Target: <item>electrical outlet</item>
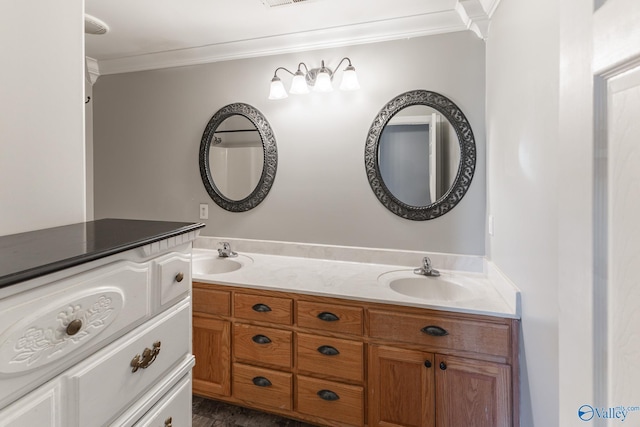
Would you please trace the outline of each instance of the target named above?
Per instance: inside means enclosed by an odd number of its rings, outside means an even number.
[[[202,219],[208,219],[208,204],[204,203],[202,203],[201,205],[200,203],[199,213],[200,211],[199,218]]]

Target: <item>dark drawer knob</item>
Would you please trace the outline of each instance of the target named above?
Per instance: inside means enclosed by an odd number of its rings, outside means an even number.
[[[184,278],[184,274],[181,272],[180,272],[176,274],[175,278],[176,282],[182,282]]]
[[[421,329],[422,332],[428,335],[433,336],[444,336],[448,335],[448,332],[444,329],[438,326],[430,325]]]
[[[324,345],[317,348],[317,351],[322,354],[328,356],[333,356],[338,355],[340,354],[339,350],[334,347],[325,345]]]
[[[66,330],[67,335],[72,336],[78,333],[82,327],[82,323],[81,319],[75,319],[68,324]]]
[[[172,417],[170,417],[166,419],[164,423],[165,425],[165,427],[173,427],[172,421]]]
[[[317,394],[320,398],[326,401],[336,401],[340,398],[339,395],[334,392],[329,390],[324,389],[319,391],[318,390]]]
[[[256,335],[252,337],[252,339],[255,343],[260,344],[262,345],[271,343],[272,342],[271,339],[266,336],[262,335]]]
[[[254,311],[262,313],[272,311],[272,310],[268,305],[260,303],[253,305],[252,308]]]
[[[336,315],[332,313],[328,312],[322,312],[317,315],[317,318],[323,321],[329,322],[333,322],[341,319]]]
[[[427,368],[431,368],[432,366],[432,362],[430,360],[426,360],[424,363],[424,366]]]
[[[261,376],[257,376],[252,379],[253,384],[259,387],[267,387],[272,386],[272,385],[271,381],[266,378]]]
[[[440,362],[439,366],[441,370],[446,370],[447,368],[447,366],[445,362]]]

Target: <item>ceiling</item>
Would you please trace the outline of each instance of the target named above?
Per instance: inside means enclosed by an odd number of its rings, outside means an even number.
[[[135,0],[85,0],[85,12],[107,23],[109,31],[102,35],[87,34],[85,38],[86,53],[93,74],[110,74],[186,65],[366,43],[472,29],[480,37],[485,38],[489,19],[499,0]],[[268,6],[277,2],[290,4]]]

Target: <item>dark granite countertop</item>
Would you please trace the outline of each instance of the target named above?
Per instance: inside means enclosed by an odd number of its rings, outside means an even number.
[[[93,221],[4,236],[0,236],[0,287],[4,287],[128,250],[203,228],[204,224],[196,223],[117,219],[103,219]]]

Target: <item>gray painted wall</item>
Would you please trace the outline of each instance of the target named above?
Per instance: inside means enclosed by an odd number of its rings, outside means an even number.
[[[485,43],[469,31],[396,41],[126,74],[101,76],[93,87],[94,139],[95,218],[120,217],[168,220],[198,221],[199,203],[209,202],[209,219],[202,235],[243,238],[482,255],[485,251]],[[470,189],[460,204],[445,216],[430,221],[416,222],[397,217],[380,204],[368,184],[364,166],[364,145],[369,126],[381,107],[397,94],[414,89],[432,90],[449,97],[464,111],[474,131],[478,150],[478,162],[475,176]],[[276,135],[279,157],[277,174],[270,194],[256,209],[243,213],[230,213],[218,207],[207,195],[198,172],[198,151],[202,133],[210,117],[222,106],[236,102],[250,103],[267,117]],[[279,101],[267,100],[270,79],[277,66],[284,66],[294,71],[300,60],[317,67],[323,58],[328,66],[335,67],[343,56],[349,56],[357,70],[361,86],[361,91],[295,96]],[[290,84],[290,76],[281,74],[286,87]]]

